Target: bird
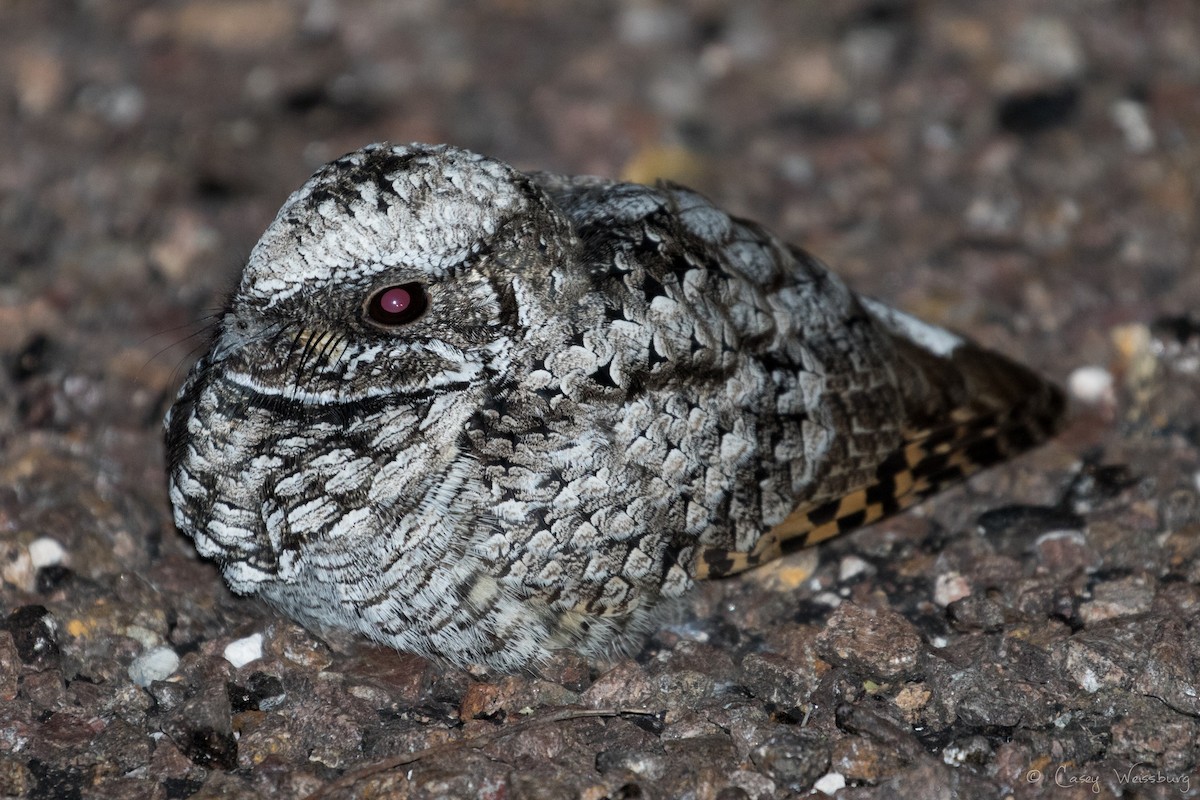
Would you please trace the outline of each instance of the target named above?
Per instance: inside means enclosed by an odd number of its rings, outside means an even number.
[[[237,594],[258,596],[315,632],[343,629],[447,665],[511,672],[535,669],[559,649],[602,659],[632,652],[682,603],[697,580],[730,576],[896,513],[951,484],[1043,442],[1062,425],[1065,398],[1055,384],[1014,360],[853,290],[818,259],[754,222],[729,215],[696,191],[664,180],[652,185],[525,170],[455,146],[382,142],[354,151],[324,166],[289,197],[252,250],[203,354],[190,371],[164,421],[169,494],[176,524]]]

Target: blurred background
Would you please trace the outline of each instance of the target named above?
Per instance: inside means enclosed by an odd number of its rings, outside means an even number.
[[[662,175],[692,184],[732,211],[760,220],[826,259],[862,289],[896,300],[941,322],[973,328],[996,317],[1032,336],[1069,334],[1093,361],[1105,353],[1085,332],[1097,319],[1136,316],[1157,303],[1192,308],[1200,291],[1196,265],[1197,132],[1200,128],[1200,6],[1190,0],[1021,0],[999,4],[985,0],[837,0],[825,3],[625,0],[582,4],[523,0],[335,3],[331,0],[84,0],[49,4],[15,0],[1,4],[0,277],[27,302],[53,289],[55,310],[102,327],[160,313],[167,322],[217,304],[255,239],[286,196],[323,162],[375,140],[451,142],[531,168],[651,180]]]
[[[171,526],[163,487],[159,421],[256,239],[285,198],[324,162],[375,140],[450,142],[532,169],[683,182],[813,251],[860,290],[982,340],[1070,385],[1079,421],[1021,472],[988,473],[971,490],[1050,505],[1082,454],[1122,461],[1142,483],[1135,497],[1113,471],[1101,485],[1115,507],[1054,553],[978,543],[956,557],[912,554],[943,545],[918,513],[824,551],[815,586],[850,581],[856,600],[891,598],[928,640],[1001,629],[942,608],[958,595],[922,599],[949,563],[965,586],[1030,574],[1054,576],[1053,602],[1000,613],[1001,627],[1028,613],[1059,643],[1038,645],[1039,668],[988,656],[1028,684],[1074,687],[1015,719],[957,708],[961,695],[929,682],[938,719],[906,705],[907,720],[950,741],[969,735],[983,797],[1024,783],[1021,770],[1049,752],[1083,765],[1108,756],[1192,770],[1197,738],[1195,692],[1170,695],[1190,718],[1149,705],[1093,707],[1064,656],[1067,638],[1104,617],[1146,613],[1145,630],[1166,630],[1197,613],[1199,572],[1200,378],[1200,4],[1193,0],[685,0],[482,0],[167,0],[0,0],[0,603],[15,645],[0,637],[0,790],[43,797],[79,796],[85,785],[106,796],[180,796],[221,785],[233,796],[297,796],[361,760],[437,741],[451,721],[577,699],[592,679],[585,664],[558,694],[519,678],[485,691],[393,653],[337,654],[256,604],[231,598]],[[730,650],[653,669],[724,670],[717,684],[747,687],[749,709],[779,681],[816,693],[815,653],[843,668],[832,650],[804,650],[829,608],[799,626],[796,600],[748,581],[701,589],[697,607],[760,648],[788,654],[782,665]],[[737,769],[743,796],[784,796],[791,762],[746,754],[806,714],[793,708],[721,749],[672,758],[651,782],[666,797],[691,781],[718,788]],[[920,794],[947,777],[937,770],[909,772],[834,726],[832,694],[813,723],[846,746],[831,766],[867,787],[904,774]],[[220,656],[230,637],[266,630],[269,667],[237,673]],[[131,663],[166,647],[183,665],[156,693],[130,684]],[[962,494],[933,507],[947,530],[972,530],[982,499]],[[1167,658],[1147,692],[1194,680],[1200,653]],[[1015,709],[1027,694],[992,691],[1003,679],[987,672],[969,697]],[[243,715],[278,686],[290,689],[286,714]],[[852,583],[903,563],[912,608],[893,584]],[[1103,651],[1116,660],[1152,651],[1152,645],[1128,636]],[[35,648],[45,613],[58,620],[53,660]],[[600,774],[595,750],[580,744],[569,775]],[[1043,716],[1086,707],[1092,721],[1075,728]],[[740,730],[717,710],[694,731]],[[1083,521],[1047,517],[1033,533]],[[166,794],[139,768],[176,781]],[[259,687],[252,704],[224,686]],[[78,729],[102,742],[88,759]],[[1102,737],[1118,707],[1128,725]],[[707,708],[703,692],[672,706]],[[965,734],[945,720],[984,720]],[[1096,593],[1108,611],[1080,612]],[[320,669],[351,678],[318,681]]]

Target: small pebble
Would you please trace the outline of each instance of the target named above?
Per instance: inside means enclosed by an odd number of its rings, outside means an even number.
[[[969,596],[972,590],[968,581],[959,573],[954,570],[937,576],[935,583],[934,602],[941,607],[945,607],[956,601]]]
[[[66,551],[58,541],[48,537],[41,537],[30,543],[28,549],[32,565],[35,570],[60,564],[64,559]]]
[[[925,646],[924,641],[911,622],[893,609],[861,606],[854,603],[843,603],[830,617],[816,639],[817,651],[822,659],[836,666],[844,665],[877,682],[889,682],[912,677],[922,669]]]
[[[813,597],[814,602],[833,608],[839,607],[843,600],[837,594],[827,591],[823,591]]]
[[[846,786],[846,782],[845,778],[842,774],[835,772],[829,772],[814,783],[813,789],[830,796],[835,794]]]
[[[1149,121],[1146,108],[1143,104],[1131,99],[1126,98],[1115,101],[1110,108],[1110,115],[1114,123],[1125,137],[1126,145],[1129,151],[1136,154],[1146,153],[1153,149],[1156,143],[1156,137]]]
[[[1094,670],[1084,664],[1076,670],[1074,674],[1081,687],[1089,694],[1093,694],[1100,690],[1104,685],[1100,678]]]
[[[260,632],[232,642],[223,650],[223,657],[235,668],[239,668],[251,662],[262,658],[263,652],[263,636]]]
[[[238,713],[249,710],[262,711],[271,711],[280,706],[287,699],[282,683],[278,677],[260,672],[253,672],[245,686],[233,683],[227,683],[227,693],[233,713]],[[388,707],[390,701],[385,691],[375,687],[355,686],[348,691],[354,696],[372,703],[375,708],[383,709]]]
[[[43,605],[26,605],[14,609],[4,620],[0,621],[0,630],[9,630],[21,660],[26,663],[44,666],[57,661],[61,655],[58,639],[58,624],[55,618]]]
[[[668,44],[679,40],[687,35],[688,29],[687,17],[682,10],[648,4],[636,4],[621,13],[617,21],[617,31],[620,41],[631,46],[651,46]]]
[[[1097,366],[1084,366],[1073,371],[1069,377],[1068,383],[1071,394],[1082,402],[1093,405],[1104,403],[1109,404],[1114,402],[1113,384],[1113,376],[1108,370]]]
[[[1056,17],[1038,16],[1023,21],[1007,43],[1009,52],[1008,71],[1022,74],[1028,80],[1040,85],[1048,82],[1077,80],[1086,68],[1085,52],[1077,32],[1067,21]]]
[[[178,668],[180,661],[179,656],[171,648],[163,646],[150,651],[135,659],[129,667],[128,673],[132,681],[140,687],[147,687],[155,681],[164,680],[172,674]]]
[[[1067,574],[1081,570],[1089,574],[1096,572],[1103,564],[1103,556],[1093,548],[1082,531],[1066,529],[1046,532],[1037,538],[1031,549],[1040,567],[1057,574]]]
[[[795,732],[786,731],[774,735],[751,752],[751,758],[755,765],[779,787],[794,793],[803,792],[813,786],[820,777],[826,774],[830,764],[831,751],[828,740],[824,737],[803,731]]]
[[[27,592],[32,591],[36,572],[27,548],[21,546],[14,542],[0,542],[0,580]]]
[[[1141,577],[1131,576],[1126,578],[1098,583],[1093,589],[1094,599],[1081,605],[1080,616],[1085,625],[1094,625],[1105,620],[1142,614],[1150,610],[1155,594],[1154,587]]]
[[[869,574],[872,570],[871,565],[860,557],[851,555],[843,558],[839,565],[839,582],[846,582],[864,574]]]
[[[125,635],[137,641],[147,653],[162,644],[162,637],[157,633],[139,625],[129,625],[124,630]]]

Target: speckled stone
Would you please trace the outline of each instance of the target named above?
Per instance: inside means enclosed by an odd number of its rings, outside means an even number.
[[[915,628],[900,615],[887,609],[870,609],[845,602],[834,612],[817,642],[823,656],[828,662],[845,666],[875,680],[886,681],[912,677],[920,671],[924,658],[925,646]]]

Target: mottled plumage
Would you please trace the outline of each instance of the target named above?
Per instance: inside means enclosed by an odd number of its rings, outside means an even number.
[[[730,574],[902,509],[947,483],[1041,441],[1054,430],[1063,407],[1060,393],[1023,366],[851,291],[819,262],[753,223],[732,218],[689,189],[515,171],[504,163],[451,147],[376,145],[325,166],[288,200],[253,251],[208,352],[193,369],[167,420],[170,486],[176,521],[239,593],[260,595],[306,625],[346,627],[403,650],[506,670],[532,665],[560,646],[593,654],[633,644],[697,578]]]

